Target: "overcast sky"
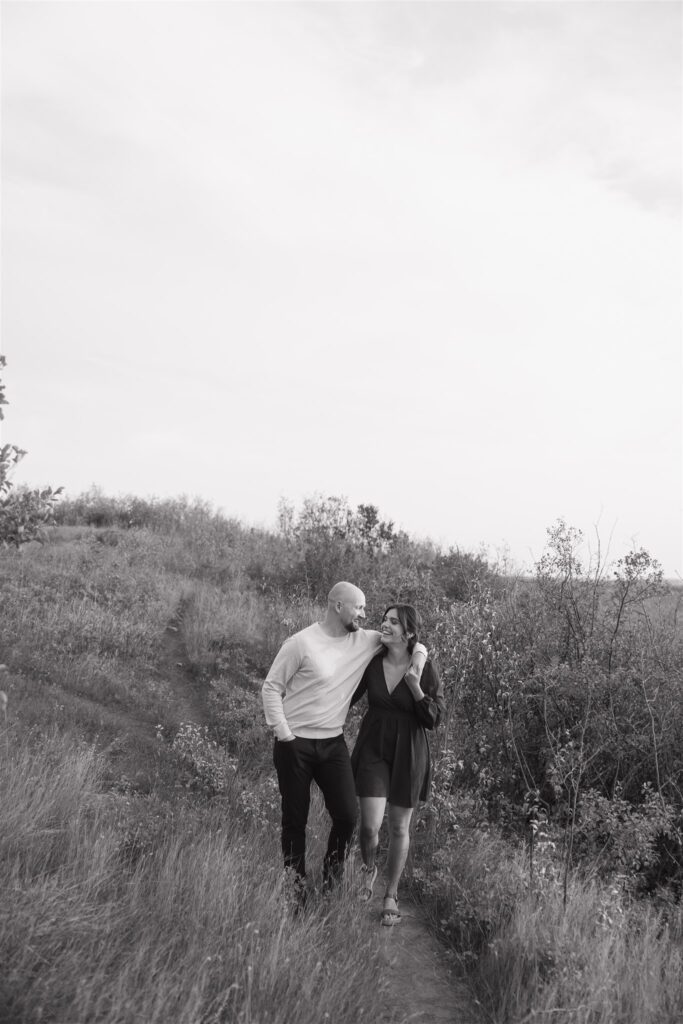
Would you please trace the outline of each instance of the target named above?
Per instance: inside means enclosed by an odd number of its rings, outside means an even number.
[[[281,496],[295,503],[316,492],[374,505],[411,534],[469,550],[506,548],[519,567],[530,566],[542,553],[547,528],[560,516],[621,555],[634,543],[648,548],[670,576],[682,572],[681,135],[681,3],[665,2],[239,3],[240,2],[2,2],[2,337],[9,402],[2,438],[29,450],[16,482],[62,484],[73,495],[96,483],[109,493],[199,496],[250,524],[273,525]]]

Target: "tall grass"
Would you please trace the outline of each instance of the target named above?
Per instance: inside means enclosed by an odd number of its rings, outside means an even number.
[[[297,919],[286,899],[276,833],[253,825],[232,798],[204,807],[181,804],[154,826],[150,843],[146,841],[145,828],[152,830],[153,816],[138,813],[127,798],[100,795],[101,757],[91,748],[75,747],[54,734],[38,746],[14,748],[2,756],[0,830],[3,899],[0,903],[0,958],[4,966],[0,988],[0,1019],[18,1024],[31,1021],[84,1021],[107,1024],[234,1021],[308,1022],[349,1022],[377,1017],[382,999],[375,981],[377,957],[364,915],[357,913],[352,901],[338,898],[329,914],[325,908]]]
[[[475,974],[480,997],[494,1022],[543,1020],[550,1019],[565,1024],[673,1024],[683,1018],[683,920],[680,906],[665,913],[647,905],[626,903],[616,889],[612,892],[595,883],[575,879],[566,907],[559,887],[520,900],[509,920],[493,937],[477,963]]]
[[[139,537],[127,533],[116,547],[102,546],[91,536],[71,545],[52,546],[23,554],[3,553],[3,571],[0,577],[0,601],[3,613],[0,622],[0,649],[7,664],[16,671],[25,671],[39,678],[49,677],[52,682],[68,681],[82,659],[92,668],[92,657],[127,665],[122,676],[130,675],[130,664],[148,665],[157,653],[160,637],[177,604],[183,583],[164,572],[153,549],[149,552]]]
[[[243,582],[232,580],[220,586],[211,582],[200,581],[195,583],[184,604],[182,628],[188,656],[196,667],[209,672],[220,671],[223,662],[228,669],[241,668],[234,658],[236,650],[248,651],[262,679],[282,643],[287,637],[322,617],[323,610],[306,598],[290,601],[279,595],[265,594],[244,587]]]
[[[549,1020],[565,1024],[674,1024],[683,1018],[683,907],[669,898],[660,905],[630,898],[616,880],[611,884],[576,872],[571,879],[565,904],[561,869],[551,849],[539,850],[534,879],[529,876],[528,851],[516,848],[494,831],[462,825],[426,865],[419,865],[413,872],[415,884],[432,911],[435,924],[452,947],[491,1024],[519,1024]]]
[[[188,656],[195,666],[210,667],[220,653],[236,643],[250,647],[263,641],[267,617],[267,604],[264,598],[252,592],[246,592],[236,584],[229,584],[224,588],[208,582],[198,582],[188,597],[183,611],[182,630]]]
[[[117,776],[139,777],[148,790],[156,773],[156,756],[150,748],[154,724],[176,716],[168,683],[158,672],[166,628],[178,609],[181,598],[194,587],[194,579],[168,570],[169,549],[176,549],[180,542],[141,530],[107,532],[61,527],[50,543],[19,552],[0,552],[0,660],[8,666],[9,726],[14,743],[26,731],[56,727],[63,733],[110,747],[107,784],[116,784]]]

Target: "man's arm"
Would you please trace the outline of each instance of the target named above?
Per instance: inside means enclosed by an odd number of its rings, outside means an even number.
[[[418,642],[414,645],[411,662],[406,674],[406,680],[409,685],[413,682],[419,685],[422,672],[426,663],[428,654],[427,649],[424,645]]]
[[[411,663],[406,674],[408,678],[419,682],[428,657],[428,652],[426,647],[420,642],[416,642],[413,648]],[[380,631],[372,629],[367,629],[364,633],[376,637],[376,653],[383,649]]]
[[[295,641],[291,638],[285,642],[276,656],[262,687],[262,699],[266,722],[273,730],[277,740],[288,741],[295,738],[284,714],[283,703],[287,684],[299,667],[300,659]]]

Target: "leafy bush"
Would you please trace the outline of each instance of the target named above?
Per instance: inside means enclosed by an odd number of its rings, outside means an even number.
[[[469,600],[438,609],[431,638],[443,668],[449,709],[444,725],[436,736],[437,758],[450,758],[451,774],[444,782],[446,789],[465,786],[484,803],[493,819],[523,832],[527,825],[526,795],[533,792],[553,826],[578,839],[565,847],[568,866],[574,857],[594,858],[596,847],[586,838],[598,822],[594,814],[597,798],[605,815],[611,802],[614,820],[629,807],[627,819],[637,830],[626,840],[628,870],[640,876],[640,884],[679,875],[669,862],[680,852],[680,833],[672,824],[682,808],[678,780],[683,772],[683,655],[677,618],[679,598],[664,586],[657,563],[641,549],[619,559],[610,578],[604,566],[582,567],[575,550],[580,535],[561,522],[549,532],[549,550],[538,563],[536,579],[509,580],[504,590],[488,581],[475,586]],[[607,874],[615,868],[616,847],[608,844],[598,864]]]
[[[620,876],[627,882],[635,875],[647,876],[660,855],[659,845],[663,837],[675,843],[681,851],[683,836],[683,815],[646,785],[644,789],[642,804],[636,805],[622,798],[618,791],[611,799],[593,790],[586,790],[581,797],[580,813],[574,840],[576,850],[586,862],[601,866],[604,871]]]
[[[14,445],[9,444],[0,447],[0,546],[11,546],[18,548],[32,540],[44,540],[44,528],[54,521],[55,507],[62,488],[54,490],[50,487],[37,490],[25,488],[13,492],[10,477],[11,469],[25,456],[26,452]],[[5,388],[0,375],[0,421],[4,419],[3,407],[7,402],[5,395]],[[5,357],[0,354],[0,373],[6,365]]]
[[[210,700],[212,727],[218,741],[242,763],[258,770],[264,766],[270,757],[272,745],[272,737],[265,725],[260,694],[258,690],[246,690],[228,679],[220,678],[210,681]]]
[[[210,738],[207,725],[202,727],[192,723],[182,723],[172,742],[172,748],[186,769],[181,778],[184,786],[210,797],[229,792],[234,788],[238,762],[232,757],[214,740]],[[158,727],[157,738],[162,739],[162,729]]]

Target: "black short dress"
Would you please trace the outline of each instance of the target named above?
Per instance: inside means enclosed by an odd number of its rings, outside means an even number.
[[[358,797],[383,797],[396,806],[415,807],[419,801],[428,799],[431,777],[431,760],[426,730],[437,726],[444,712],[443,687],[436,668],[430,660],[425,664],[420,685],[426,696],[415,702],[404,677],[390,694],[387,687],[383,666],[383,652],[370,662],[352,699],[354,704],[367,692],[369,707],[362,721],[351,758]]]

